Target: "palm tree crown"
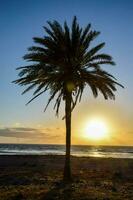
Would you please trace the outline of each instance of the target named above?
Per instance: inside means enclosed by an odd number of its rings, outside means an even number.
[[[98,51],[104,47],[105,43],[101,43],[94,47],[90,49],[90,43],[101,33],[91,29],[91,25],[89,23],[84,29],[80,28],[76,18],[75,16],[72,23],[71,30],[65,21],[63,28],[57,21],[50,22],[49,20],[48,23],[49,27],[43,27],[47,36],[42,37],[44,38],[34,37],[33,39],[37,46],[33,46],[27,49],[30,52],[23,57],[26,61],[31,61],[32,64],[27,66],[16,68],[21,70],[19,74],[20,78],[14,81],[16,83],[20,85],[29,86],[24,90],[23,94],[34,88],[33,98],[27,103],[29,103],[36,98],[46,91],[50,89],[50,97],[47,104],[46,108],[54,97],[56,96],[56,100],[54,108],[56,109],[56,114],[58,115],[61,100],[66,98],[67,91],[71,93],[71,111],[75,106],[79,98],[79,102],[80,101],[84,89],[87,84],[90,87],[93,93],[94,97],[97,97],[99,91],[102,93],[105,99],[115,99],[114,92],[116,89],[116,85],[120,85],[112,75],[101,69],[101,66],[105,64],[108,65],[116,65],[113,61],[111,56],[106,54],[100,53],[98,55]]]

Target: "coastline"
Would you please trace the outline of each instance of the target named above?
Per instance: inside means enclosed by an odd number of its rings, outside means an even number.
[[[79,157],[71,156],[71,160],[72,172],[74,179],[72,184],[68,186],[63,186],[62,181],[61,183],[64,164],[64,156],[46,155],[26,155],[22,156],[15,155],[9,156],[5,155],[0,157],[0,199],[4,200],[21,199],[44,199],[51,200],[58,199],[62,200],[67,199],[73,200],[75,199],[80,200],[84,200],[96,199],[100,200],[106,199],[113,200],[117,199],[122,200],[129,199],[133,199],[133,175],[132,171],[133,167],[133,159],[113,158],[107,158],[85,157]]]
[[[133,146],[113,146],[93,145],[72,145],[71,148],[71,154],[72,156],[83,157],[90,157],[117,158],[132,158],[133,160]],[[3,155],[65,155],[65,145],[59,145],[55,144],[50,145],[44,144],[43,145],[37,144],[1,144],[0,147],[0,156]]]

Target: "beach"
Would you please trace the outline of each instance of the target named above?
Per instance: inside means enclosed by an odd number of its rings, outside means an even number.
[[[4,155],[0,155],[0,200],[19,200],[23,199],[34,200],[32,199],[40,200],[44,199],[48,200],[52,200],[56,199],[61,200],[70,200],[97,200],[133,200],[133,174],[132,172],[133,168],[133,159],[111,158],[82,157],[71,156],[71,164],[73,177],[73,181],[69,184],[65,184],[62,182],[62,178],[64,163],[64,156],[54,155]]]

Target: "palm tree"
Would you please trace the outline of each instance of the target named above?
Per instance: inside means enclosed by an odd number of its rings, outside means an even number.
[[[80,101],[84,90],[86,86],[90,87],[94,96],[97,97],[99,92],[103,95],[105,99],[115,99],[114,93],[116,90],[116,85],[123,86],[119,84],[113,76],[101,68],[102,65],[115,65],[110,55],[98,52],[104,47],[105,43],[101,43],[90,49],[91,42],[101,33],[91,29],[91,24],[88,24],[84,29],[79,26],[76,16],[73,19],[71,28],[70,29],[65,21],[62,27],[59,22],[55,21],[52,22],[48,21],[48,27],[43,27],[47,36],[41,37],[34,37],[33,40],[37,45],[28,48],[28,53],[23,57],[23,59],[32,63],[27,66],[20,67],[16,70],[20,70],[18,74],[19,78],[13,82],[21,86],[28,86],[22,94],[27,92],[32,89],[34,89],[33,98],[26,104],[28,104],[36,98],[48,90],[50,91],[50,97],[46,106],[45,111],[51,101],[56,97],[54,108],[56,111],[56,115],[58,116],[60,104],[62,100],[65,102],[65,116],[64,116],[66,127],[66,151],[64,173],[64,181],[70,181],[72,177],[71,175],[70,160],[71,136],[71,115],[72,111],[76,105],[77,101],[81,102]]]

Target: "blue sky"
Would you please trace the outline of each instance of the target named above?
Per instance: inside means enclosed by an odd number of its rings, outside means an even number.
[[[133,112],[132,104],[133,98],[133,90],[132,86],[133,82],[132,75],[133,77],[133,42],[132,38],[133,34],[133,0],[50,0],[25,0],[21,1],[15,0],[0,0],[0,67],[1,71],[0,76],[0,89],[1,93],[0,102],[0,126],[2,130],[7,128],[16,127],[42,127],[45,129],[52,127],[53,132],[60,127],[63,129],[64,123],[61,119],[62,118],[56,119],[51,105],[46,113],[43,113],[43,109],[48,99],[48,94],[43,96],[28,106],[25,106],[26,102],[30,99],[32,92],[24,96],[20,96],[23,89],[11,83],[17,76],[16,68],[25,64],[22,57],[27,51],[27,48],[33,44],[32,37],[37,36],[43,36],[44,32],[42,26],[46,25],[46,21],[55,19],[62,23],[66,20],[70,24],[74,15],[76,15],[81,26],[87,25],[87,23],[91,23],[93,28],[101,32],[101,34],[95,43],[103,41],[106,42],[105,52],[112,55],[117,65],[113,67],[107,67],[107,70],[115,75],[121,83],[125,86],[124,90],[118,88],[118,92],[116,95],[116,101],[105,102],[101,96],[100,96],[98,100],[93,100],[90,93],[86,92],[82,102],[74,112],[74,127],[76,127],[76,113],[82,113],[85,105],[93,107],[93,106],[98,105],[99,110],[104,116],[106,118],[104,110],[112,108],[116,110],[111,116],[111,119],[117,117],[120,125],[115,128],[120,130],[122,122],[124,121],[126,127],[125,131],[132,132],[133,128],[132,126]],[[7,135],[9,135],[9,141],[12,141],[9,132],[4,139],[3,133],[1,137],[1,142],[6,141]],[[89,111],[86,115],[93,115],[93,109],[90,114]],[[61,117],[63,114],[63,106],[61,109]],[[133,139],[133,137],[130,132],[130,139]]]

